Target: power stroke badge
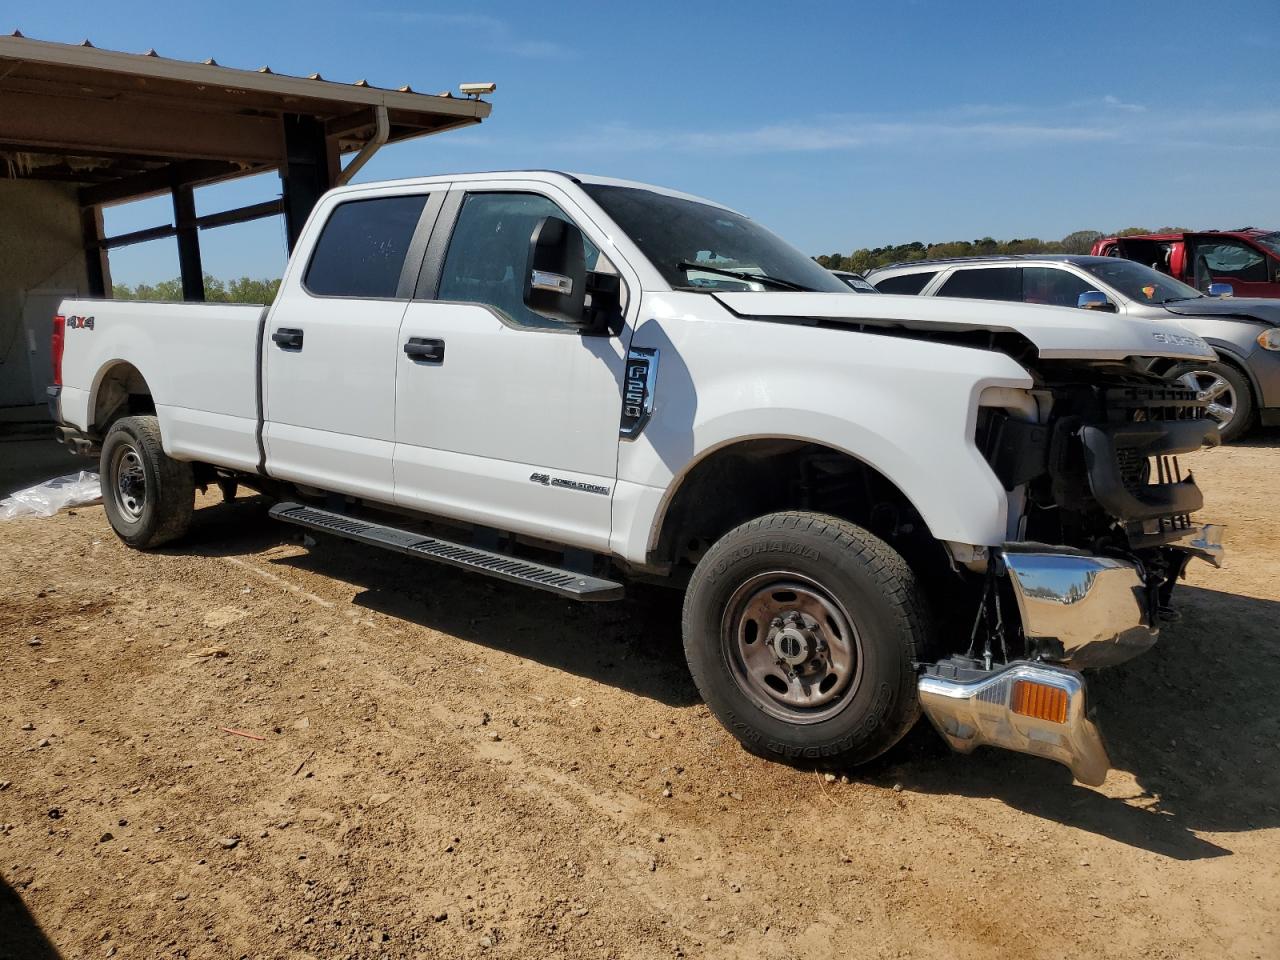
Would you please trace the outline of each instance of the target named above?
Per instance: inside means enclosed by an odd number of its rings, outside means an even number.
[[[545,473],[536,472],[530,475],[530,481],[546,486],[573,490],[609,496],[610,488],[606,486],[552,476]]]

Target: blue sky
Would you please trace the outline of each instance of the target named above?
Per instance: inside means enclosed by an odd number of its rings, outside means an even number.
[[[387,147],[356,180],[522,167],[580,170],[649,181],[718,199],[763,221],[811,255],[898,242],[1025,236],[1056,238],[1076,229],[1183,224],[1195,227],[1280,226],[1280,17],[1274,1],[1233,3],[1229,18],[1200,3],[1076,2],[1072,4],[924,0],[890,3],[501,3],[473,6],[370,0],[365,4],[263,2],[18,4],[7,0],[0,27],[30,36],[170,56],[296,74],[441,91],[467,81],[497,81],[492,117],[479,127]],[[205,269],[220,276],[277,276],[285,259],[279,219],[204,233]],[[153,281],[178,274],[171,240],[114,251],[111,264],[117,282]],[[273,176],[199,192],[202,214],[278,195],[280,182]],[[167,201],[108,210],[108,232],[122,232],[170,220]]]

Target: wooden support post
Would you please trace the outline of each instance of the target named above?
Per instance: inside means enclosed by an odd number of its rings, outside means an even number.
[[[172,188],[173,203],[180,269],[184,301],[204,302],[205,292],[201,259],[199,235],[194,199],[194,188],[188,184],[179,184]]]

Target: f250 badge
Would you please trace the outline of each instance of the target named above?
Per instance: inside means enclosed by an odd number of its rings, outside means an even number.
[[[65,318],[65,329],[85,329],[94,330],[95,318],[92,316],[85,317],[72,315]]]
[[[658,367],[659,351],[653,348],[632,347],[628,353],[624,379],[620,425],[620,439],[629,441],[637,439],[654,411],[656,379]]]

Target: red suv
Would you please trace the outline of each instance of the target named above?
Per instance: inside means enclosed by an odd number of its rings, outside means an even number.
[[[1207,293],[1210,283],[1226,283],[1231,285],[1235,296],[1280,298],[1280,231],[1245,228],[1240,230],[1113,237],[1097,240],[1092,249],[1092,255],[1124,257],[1155,268]]]

